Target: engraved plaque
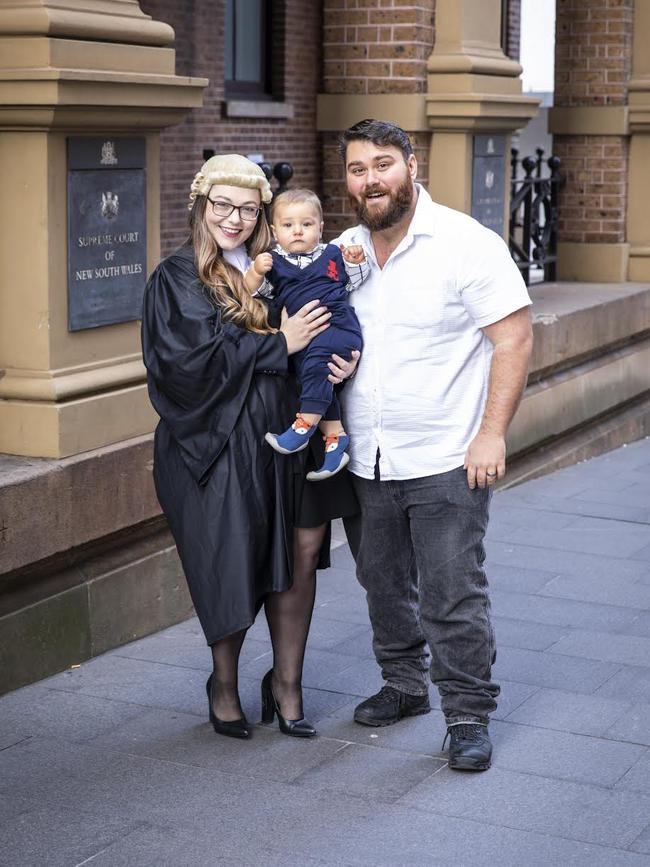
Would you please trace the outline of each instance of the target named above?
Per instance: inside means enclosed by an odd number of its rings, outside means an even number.
[[[472,191],[472,206],[471,215],[487,227],[502,235],[504,230],[505,184],[506,180],[505,161],[505,136],[499,135],[474,135]]]
[[[104,138],[68,138],[68,302],[69,331],[75,331],[139,319],[146,280],[146,181],[144,138],[120,138],[108,136]]]

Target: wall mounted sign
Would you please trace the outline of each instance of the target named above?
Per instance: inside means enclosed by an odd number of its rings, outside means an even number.
[[[146,280],[146,163],[144,138],[123,138],[108,136],[104,138],[68,137],[68,319],[70,332],[139,319]]]
[[[484,225],[503,236],[504,227],[505,189],[506,174],[505,169],[505,153],[506,137],[502,135],[482,135],[473,136],[472,210],[471,215]]]

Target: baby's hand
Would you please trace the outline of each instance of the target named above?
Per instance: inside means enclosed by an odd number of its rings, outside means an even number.
[[[273,261],[271,253],[260,253],[255,259],[253,265],[253,269],[258,276],[263,276],[271,270],[273,266]]]
[[[340,247],[343,257],[349,264],[362,264],[365,260],[365,254],[362,245],[352,245],[347,247],[341,243]]]

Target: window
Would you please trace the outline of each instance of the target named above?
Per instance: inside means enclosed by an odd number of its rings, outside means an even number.
[[[271,71],[272,37],[271,4],[270,0],[226,0],[225,67],[226,96],[238,98],[271,99],[273,94]]]

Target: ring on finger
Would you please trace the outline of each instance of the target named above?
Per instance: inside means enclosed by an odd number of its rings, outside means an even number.
[[[486,471],[486,475],[488,478],[492,478],[497,476],[497,472],[495,471]]]

